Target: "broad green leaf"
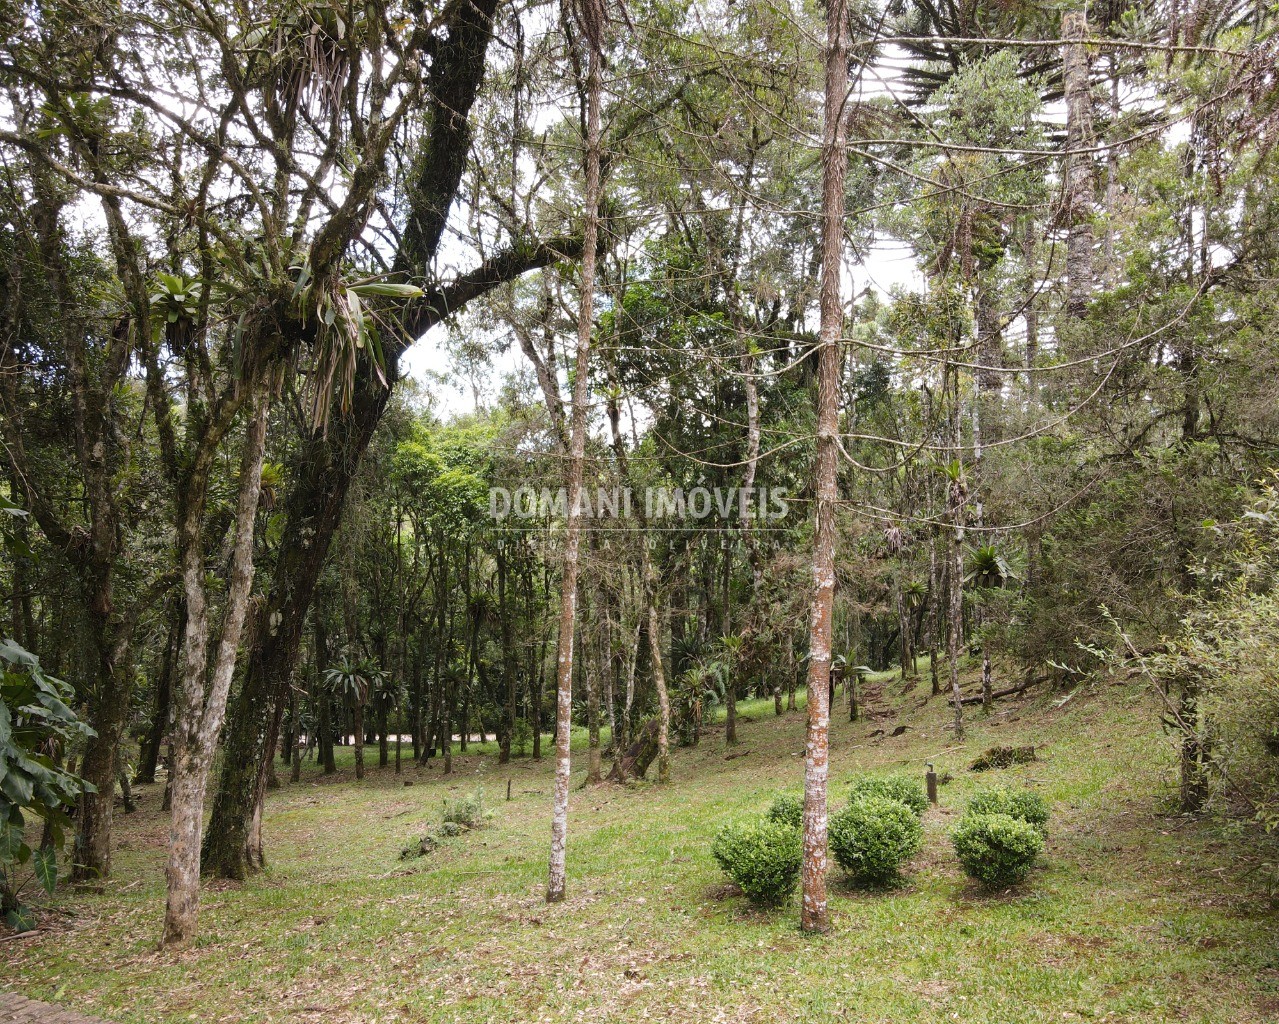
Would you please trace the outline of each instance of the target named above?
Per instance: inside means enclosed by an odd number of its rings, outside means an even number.
[[[35,851],[33,862],[33,868],[36,878],[48,894],[52,895],[56,887],[57,873],[56,853],[52,848],[42,848]]]
[[[20,906],[7,912],[5,916],[6,923],[17,933],[25,932],[34,930],[36,926],[36,920],[30,908],[25,906]]]

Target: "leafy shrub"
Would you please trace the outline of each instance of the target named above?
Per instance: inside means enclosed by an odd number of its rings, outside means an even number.
[[[74,692],[69,684],[43,671],[36,656],[9,639],[0,640],[0,915],[15,932],[35,928],[35,916],[23,898],[23,889],[33,880],[51,895],[57,882],[57,854],[71,825],[70,815],[81,792],[94,792],[94,787],[66,771],[49,753],[95,734],[70,708]],[[42,820],[54,842],[51,847],[33,846],[28,841],[27,818],[30,814]],[[0,508],[13,514],[6,501]]]
[[[1014,884],[1024,879],[1043,848],[1044,840],[1038,828],[1028,822],[1003,814],[966,814],[951,832],[952,843],[965,872],[971,877],[988,886],[997,887]]]
[[[521,757],[526,756],[528,748],[533,739],[533,728],[527,719],[520,718],[516,720],[512,738],[512,744],[517,755]]]
[[[1176,631],[1143,666],[1178,709],[1181,721],[1165,715],[1165,725],[1181,747],[1181,804],[1184,811],[1210,807],[1222,813],[1251,812],[1267,832],[1279,829],[1279,686],[1274,685],[1279,676],[1279,470],[1271,469],[1247,510],[1233,522],[1215,523],[1199,533],[1229,540],[1230,550],[1190,567],[1203,584]]]
[[[867,795],[854,801],[831,819],[829,830],[830,847],[837,862],[849,875],[861,884],[882,884],[896,879],[901,864],[917,853],[922,844],[922,827],[917,814],[904,802],[883,796]]]
[[[974,772],[980,772],[1011,767],[1017,765],[1036,761],[1035,749],[1033,745],[1020,747],[1000,746],[990,748],[973,761],[970,766],[970,770]]]
[[[443,806],[443,823],[462,825],[468,828],[480,828],[488,816],[484,810],[482,789],[478,789],[466,796],[455,800],[445,798]]]
[[[802,841],[800,831],[789,825],[765,818],[755,821],[730,823],[719,830],[713,839],[712,854],[720,866],[752,902],[761,905],[775,905],[784,901],[794,890],[797,884],[802,862]]]
[[[850,803],[871,795],[905,803],[917,815],[922,816],[928,805],[928,800],[923,786],[915,780],[904,775],[879,776],[861,776],[853,782],[850,791]]]
[[[415,840],[402,849],[399,856],[400,860],[407,860],[430,855],[438,848],[439,844],[437,839],[429,833]]]
[[[797,829],[802,828],[803,808],[803,800],[802,796],[791,794],[778,794],[774,799],[766,815],[768,820],[788,825]]]
[[[1000,787],[991,787],[979,791],[970,799],[965,813],[969,815],[1002,814],[1034,825],[1041,835],[1046,835],[1046,825],[1050,815],[1048,805],[1039,794],[1030,790],[1011,790]]]

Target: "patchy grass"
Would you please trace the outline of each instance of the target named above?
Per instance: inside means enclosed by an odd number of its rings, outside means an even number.
[[[339,776],[324,778],[308,763],[302,783],[271,793],[266,815],[269,869],[244,885],[210,884],[204,892],[200,942],[179,955],[155,951],[161,922],[166,825],[158,787],[142,787],[140,812],[121,821],[114,876],[100,893],[63,893],[45,917],[49,930],[36,939],[0,943],[0,985],[122,1022],[231,1021],[416,1022],[572,1020],[961,1022],[1003,1024],[1070,1020],[1260,1022],[1279,1018],[1279,920],[1251,868],[1275,857],[1253,834],[1169,814],[1174,762],[1151,703],[1137,687],[1111,687],[1057,704],[1054,694],[1000,703],[990,719],[970,708],[968,742],[954,744],[944,697],[925,701],[927,679],[908,692],[886,672],[867,686],[870,717],[850,724],[839,700],[832,725],[831,800],[839,803],[858,771],[922,771],[927,760],[955,776],[925,817],[926,843],[897,889],[869,894],[851,889],[832,868],[833,935],[813,939],[798,932],[798,901],[775,913],[754,912],[724,882],[709,853],[709,838],[724,819],[764,811],[777,789],[797,790],[802,772],[803,714],[774,717],[771,700],[741,702],[740,746],[724,750],[722,726],[711,726],[700,747],[675,751],[672,783],[573,790],[569,842],[570,898],[549,908],[542,899],[549,830],[551,760],[498,766],[492,744],[455,754],[453,775],[407,763],[402,778],[373,764],[362,784],[354,783],[347,749]],[[1035,785],[1055,806],[1046,855],[1025,886],[1009,893],[985,894],[962,876],[945,833],[973,789],[996,780]],[[429,856],[401,863],[398,851],[439,820],[442,803],[481,786],[496,814],[486,830],[450,839]],[[1038,761],[980,777],[965,769],[977,752],[995,745],[1036,744]]]

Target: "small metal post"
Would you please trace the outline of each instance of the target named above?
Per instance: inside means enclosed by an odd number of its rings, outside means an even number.
[[[508,779],[506,791],[506,799],[508,802],[512,799],[511,794],[512,780]]]
[[[936,805],[938,802],[938,782],[933,763],[927,763],[926,784],[928,800],[932,804]]]

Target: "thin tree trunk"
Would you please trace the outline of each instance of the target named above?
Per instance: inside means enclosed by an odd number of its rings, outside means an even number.
[[[362,780],[365,775],[364,750],[365,741],[364,730],[364,701],[357,696],[352,712],[355,771],[356,780]]]
[[[164,739],[168,730],[171,706],[172,684],[182,646],[182,629],[185,616],[180,603],[175,603],[173,609],[159,677],[157,684],[156,699],[148,732],[140,750],[139,763],[133,782],[141,784],[154,784]]]
[[[953,395],[951,445],[958,472],[955,478],[949,481],[948,500],[950,523],[948,582],[949,603],[948,608],[948,650],[951,686],[955,707],[954,730],[956,741],[964,738],[961,691],[959,677],[959,656],[963,627],[962,604],[963,556],[963,510],[966,499],[966,485],[959,460],[961,442],[958,375],[952,370],[951,374],[955,379]]]
[[[504,725],[499,738],[499,764],[509,763],[516,718],[517,693],[512,644],[511,616],[512,610],[508,603],[507,568],[507,556],[504,546],[499,543],[496,555],[496,562],[498,589],[498,607],[501,625],[502,659],[502,669],[505,694],[505,708]]]
[[[1063,78],[1067,116],[1067,150],[1065,177],[1065,205],[1068,222],[1067,257],[1067,311],[1072,316],[1080,316],[1085,312],[1093,287],[1093,260],[1094,238],[1092,220],[1095,204],[1095,179],[1092,155],[1081,151],[1094,145],[1094,118],[1090,79],[1090,64],[1084,40],[1088,33],[1087,15],[1081,11],[1070,11],[1062,15],[1062,35],[1065,40]]]
[[[835,580],[836,510],[838,495],[838,417],[840,349],[843,321],[840,291],[846,157],[846,98],[848,79],[848,0],[827,0],[823,142],[822,251],[816,416],[817,448],[814,468],[815,518],[805,757],[801,928],[808,932],[825,932],[829,927],[826,883],[829,701]]]
[[[973,523],[979,530],[984,524],[984,509],[982,493],[982,475],[983,445],[981,411],[982,407],[982,389],[980,382],[973,395],[972,429],[973,445],[971,498],[973,507]],[[993,703],[992,692],[991,665],[987,646],[983,639],[982,648],[981,692],[983,709],[989,714]],[[980,629],[982,623],[980,601],[974,600],[974,628]]]
[[[592,679],[593,671],[585,659],[585,650],[583,650],[583,680],[585,684],[588,736],[588,760],[586,784],[595,784],[601,781],[600,693],[603,673],[606,669],[606,662],[601,656],[597,663],[601,670],[599,678]]]
[[[669,782],[669,745],[670,705],[661,650],[661,638],[662,632],[655,594],[648,600],[648,611],[650,654],[651,665],[659,704],[658,758],[659,782],[664,783]]]
[[[561,586],[560,623],[557,662],[556,756],[551,843],[546,898],[549,903],[564,899],[566,891],[566,851],[570,761],[571,694],[581,531],[581,496],[583,481],[590,350],[593,318],[600,195],[600,111],[602,80],[602,11],[589,5],[582,8],[583,27],[588,46],[586,93],[586,159],[584,248],[581,271],[579,312],[567,480],[568,504]]]

